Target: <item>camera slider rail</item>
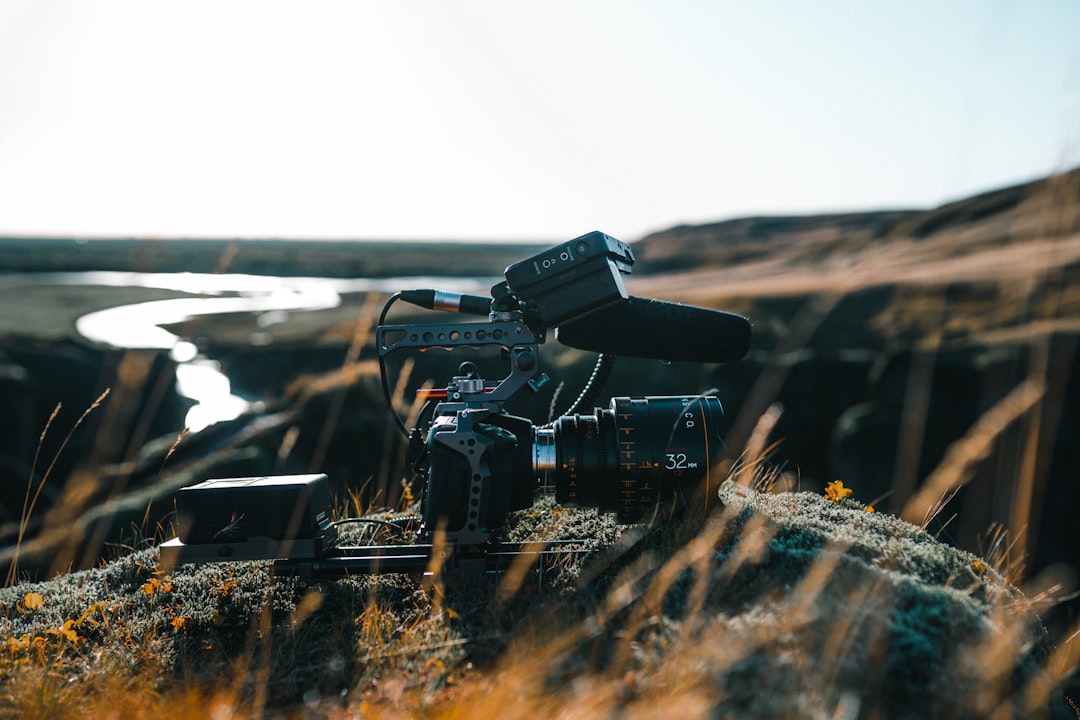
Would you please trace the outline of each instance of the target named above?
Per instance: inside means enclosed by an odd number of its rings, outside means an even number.
[[[310,577],[338,577],[355,574],[440,572],[470,576],[505,572],[518,561],[549,567],[569,556],[589,551],[584,540],[558,540],[532,543],[504,542],[492,537],[481,543],[427,542],[390,545],[338,545],[338,526],[344,522],[367,522],[361,517],[331,523],[328,480],[325,474],[217,479],[184,488],[177,493],[178,536],[160,545],[160,565],[168,568],[187,563],[197,564],[242,561],[274,561],[275,572]]]
[[[482,545],[447,544],[441,552],[432,544],[377,545],[335,547],[327,553],[310,555],[311,542],[276,543],[264,541],[224,544],[186,545],[175,538],[161,545],[161,564],[166,567],[174,567],[178,564],[273,560],[275,574],[314,578],[338,578],[354,575],[396,573],[428,575],[438,572],[448,576],[473,577],[505,573],[513,564],[524,562],[529,569],[535,569],[541,573],[576,555],[590,552],[583,540],[558,540],[530,543],[508,542],[493,542]],[[432,561],[439,551],[438,562]]]

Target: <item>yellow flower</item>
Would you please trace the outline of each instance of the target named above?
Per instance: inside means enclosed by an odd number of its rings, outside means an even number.
[[[9,638],[7,644],[9,653],[13,655],[27,650],[31,644],[31,639],[28,634],[24,634],[21,638]]]
[[[178,616],[171,619],[171,624],[175,632],[176,631],[180,631],[184,629],[186,625],[186,618],[182,616]]]
[[[44,602],[43,596],[36,592],[29,592],[24,595],[19,604],[20,611],[25,612],[31,612],[41,607]]]
[[[172,592],[174,588],[173,582],[166,576],[162,579],[155,577],[150,578],[147,582],[142,585],[142,589],[146,596],[151,597],[159,590],[166,593]]]
[[[851,496],[854,492],[849,488],[845,488],[841,480],[837,480],[827,484],[825,491],[825,497],[832,502],[835,503],[840,500]]]
[[[865,509],[866,512],[871,513],[875,512],[875,508],[871,505],[867,505]]]
[[[86,624],[90,624],[95,629],[108,621],[108,614],[112,614],[116,612],[117,608],[109,605],[105,600],[96,602],[89,606],[75,622],[75,625],[80,627]],[[100,615],[101,621],[97,620],[93,615]]]
[[[75,621],[70,619],[65,621],[63,625],[58,629],[50,629],[46,631],[46,634],[60,636],[76,645],[82,639],[74,629]]]
[[[211,581],[215,584],[208,591],[211,596],[216,596],[222,598],[227,598],[237,586],[231,575],[225,579],[215,578]]]

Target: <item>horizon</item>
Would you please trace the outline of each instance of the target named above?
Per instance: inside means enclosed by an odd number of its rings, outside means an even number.
[[[913,3],[895,8],[787,3],[747,7],[731,3],[524,3],[511,6],[477,0],[448,7],[432,2],[360,6],[330,2],[313,8],[290,2],[164,5],[115,0],[84,6],[10,0],[0,5],[0,199],[0,237],[38,237],[541,243],[598,229],[630,242],[669,228],[747,218],[926,209],[1080,167],[1080,42],[1069,29],[1080,26],[1080,6],[1074,3]]]
[[[536,239],[529,238],[403,237],[345,237],[287,236],[147,235],[88,235],[37,233],[0,233],[0,240],[44,240],[69,241],[81,244],[96,241],[120,241],[143,242],[167,241],[250,242],[296,241],[304,242],[394,244],[480,244],[539,245],[564,242],[567,238]],[[863,214],[910,213],[928,212],[947,206],[1008,189],[1042,181],[1080,171],[1080,165],[1054,174],[991,188],[961,197],[947,199],[937,205],[924,207],[890,207],[849,210],[842,209],[815,213],[761,214],[743,215],[699,222],[678,224],[659,229],[640,237],[620,240],[631,243],[683,227],[700,227],[760,219],[790,219],[838,217]],[[578,234],[596,231],[605,232],[598,227]]]

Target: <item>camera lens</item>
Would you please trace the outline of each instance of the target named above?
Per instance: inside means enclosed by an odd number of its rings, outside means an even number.
[[[621,522],[632,522],[661,501],[671,498],[706,476],[713,464],[724,456],[725,448],[718,431],[723,408],[715,397],[662,396],[639,398],[621,397],[613,398],[609,409],[596,408],[595,415],[569,415],[559,418],[550,429],[536,431],[533,448],[534,470],[554,486],[558,502],[571,505],[594,506],[605,512],[617,512]]]

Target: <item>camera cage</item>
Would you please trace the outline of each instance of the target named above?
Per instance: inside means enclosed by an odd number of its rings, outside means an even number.
[[[582,550],[581,542],[555,540],[542,550],[499,540],[497,530],[484,521],[486,512],[500,519],[499,503],[506,504],[507,490],[496,475],[509,469],[493,467],[488,448],[498,446],[510,432],[481,422],[496,417],[502,425],[530,422],[502,414],[505,403],[526,387],[537,392],[549,379],[540,369],[539,348],[548,330],[628,300],[622,276],[630,273],[634,258],[629,245],[599,232],[591,232],[505,268],[504,280],[493,287],[490,298],[427,290],[394,293],[384,306],[376,330],[376,347],[388,409],[417,455],[440,451],[441,446],[480,446],[479,452],[448,448],[467,463],[472,505],[459,527],[436,538],[435,521],[443,510],[439,499],[424,495],[424,524],[416,542],[393,545],[338,546],[337,528],[341,523],[365,521],[356,517],[330,522],[329,480],[325,474],[215,479],[181,489],[176,494],[178,536],[160,545],[161,565],[247,560],[273,560],[277,571],[316,577],[364,573],[455,571],[473,573],[502,572],[519,555],[560,556]],[[435,421],[441,432],[432,431],[425,447],[422,428],[407,429],[390,404],[385,358],[397,352],[499,346],[510,369],[498,382],[481,379],[468,361],[443,389],[422,391],[424,399],[438,401]],[[398,299],[429,309],[488,314],[485,321],[408,324],[386,324],[387,312]],[[413,457],[417,467],[425,460]]]

